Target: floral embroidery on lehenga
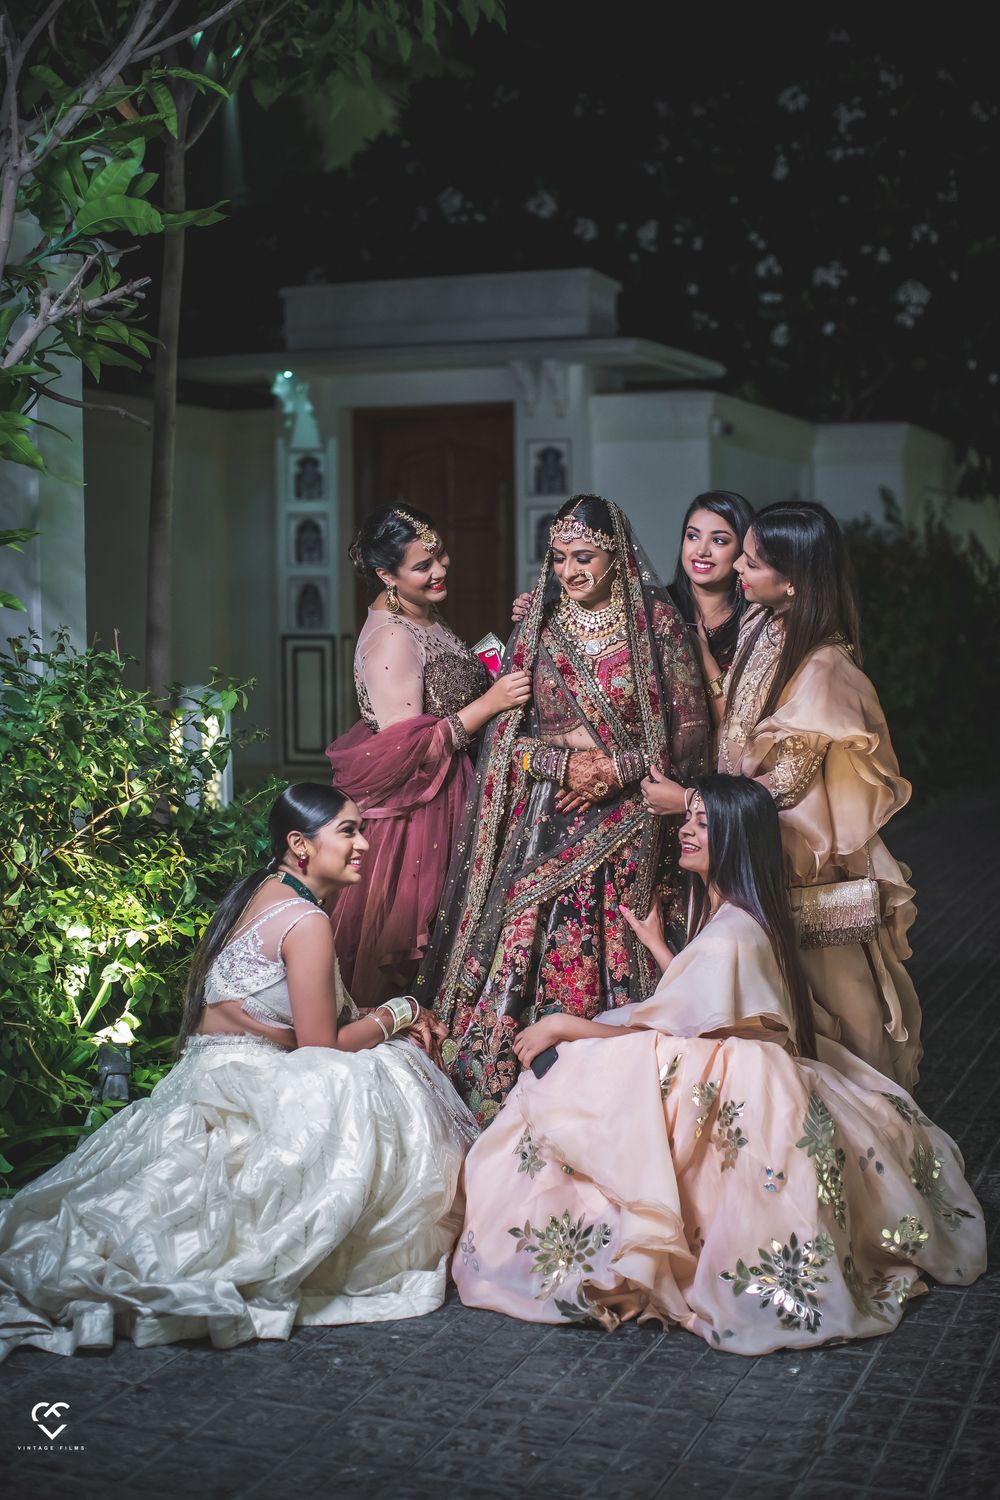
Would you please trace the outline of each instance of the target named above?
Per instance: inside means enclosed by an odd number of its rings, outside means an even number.
[[[922,1247],[929,1239],[929,1233],[915,1215],[905,1215],[898,1222],[895,1229],[883,1228],[881,1232],[881,1248],[887,1252],[915,1260],[919,1254]]]
[[[877,1272],[866,1278],[855,1261],[852,1249],[842,1260],[842,1270],[845,1284],[860,1314],[886,1322],[892,1321],[886,1305],[891,1296],[890,1285],[901,1278],[886,1276]]]
[[[734,1296],[745,1294],[759,1297],[761,1307],[774,1306],[782,1326],[789,1329],[801,1327],[812,1334],[819,1331],[823,1319],[816,1287],[830,1280],[821,1270],[834,1255],[834,1245],[830,1236],[822,1231],[813,1241],[805,1240],[801,1245],[793,1231],[786,1246],[772,1239],[769,1250],[759,1248],[760,1263],[749,1267],[739,1259],[735,1271],[722,1271],[719,1278],[732,1283]]]
[[[917,1145],[910,1159],[911,1181],[928,1203],[934,1213],[949,1231],[956,1232],[960,1227],[962,1219],[974,1218],[972,1214],[947,1202],[943,1195],[943,1185],[940,1180],[943,1164],[942,1156],[932,1148]]]
[[[515,1153],[518,1159],[517,1173],[526,1173],[531,1180],[540,1173],[546,1165],[532,1139],[530,1128],[526,1128],[516,1144]]]
[[[541,1278],[541,1289],[536,1295],[538,1300],[544,1300],[573,1276],[593,1272],[591,1257],[612,1242],[612,1228],[606,1223],[586,1224],[583,1214],[575,1221],[567,1209],[559,1219],[552,1215],[543,1231],[526,1221],[523,1228],[513,1227],[507,1232],[517,1240],[516,1251],[525,1250],[535,1258],[534,1272]]]
[[[465,1239],[460,1241],[458,1249],[462,1256],[462,1262],[464,1266],[470,1265],[475,1272],[480,1272],[480,1265],[477,1256],[477,1251],[474,1241],[474,1231],[469,1228]]]
[[[904,1121],[911,1126],[916,1125],[929,1126],[932,1122],[904,1097],[895,1093],[883,1092],[882,1097],[888,1101]]]
[[[703,1112],[696,1118],[696,1125],[694,1133],[696,1139],[700,1137],[717,1099],[720,1081],[707,1081],[702,1083],[697,1083],[692,1086],[691,1097],[692,1103]]]
[[[745,1103],[728,1100],[720,1106],[713,1143],[722,1156],[721,1170],[734,1169],[737,1163],[739,1151],[749,1144],[749,1139],[743,1132],[738,1120],[745,1107]]]
[[[838,1226],[842,1229],[846,1228],[846,1204],[844,1196],[844,1168],[846,1157],[843,1149],[835,1145],[834,1123],[832,1116],[818,1093],[812,1092],[803,1125],[803,1134],[795,1146],[805,1150],[814,1163],[817,1181],[817,1194],[819,1202],[830,1207]]]
[[[681,1054],[674,1055],[661,1079],[660,1086],[661,1097],[665,1102],[668,1097],[681,1061]]]

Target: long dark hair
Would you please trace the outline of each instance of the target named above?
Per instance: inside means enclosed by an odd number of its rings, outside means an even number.
[[[759,716],[763,719],[773,712],[787,683],[812,651],[834,641],[849,649],[857,665],[861,666],[860,621],[849,557],[841,528],[830,512],[819,503],[796,501],[770,504],[757,514],[750,528],[761,559],[794,585],[795,593],[783,616],[784,638],[775,673]],[[772,616],[766,612],[734,665],[727,691],[728,702],[734,702],[738,683],[753,648]]]
[[[726,490],[711,490],[697,495],[690,503],[684,515],[674,576],[670,586],[670,593],[684,620],[690,625],[697,625],[698,612],[690,579],[683,566],[682,556],[685,534],[692,516],[698,510],[706,510],[720,517],[734,533],[737,541],[737,556],[742,549],[743,540],[753,521],[753,508],[742,494]],[[722,626],[713,631],[711,641],[713,654],[721,665],[726,665],[725,658],[730,658],[735,647],[746,602],[735,572],[727,595],[728,617]]]
[[[373,587],[379,590],[384,586],[377,573],[378,568],[395,575],[400,565],[408,546],[417,536],[417,530],[392,506],[383,506],[368,515],[348,550],[348,555],[356,570]],[[436,524],[425,512],[409,505],[400,507],[415,521],[437,533]]]
[[[799,1055],[812,1058],[816,1057],[816,1041],[810,993],[800,958],[786,887],[778,813],[771,795],[751,778],[713,773],[694,780],[703,800],[708,824],[709,869],[707,882],[696,889],[693,932],[699,928],[708,915],[708,887],[713,885],[723,900],[749,913],[767,935],[789,994]]]
[[[287,838],[295,830],[310,838],[339,815],[349,798],[334,786],[304,782],[289,785],[277,798],[270,811],[268,821],[271,857],[266,865],[252,871],[232,884],[223,895],[195,953],[187,978],[183,1011],[177,1046],[179,1052],[199,1022],[207,973],[254,894],[266,878],[276,872],[288,849]]]

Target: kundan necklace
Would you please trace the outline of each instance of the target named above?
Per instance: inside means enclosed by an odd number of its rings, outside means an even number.
[[[302,882],[289,872],[283,870],[278,877],[280,882],[285,884],[295,891],[299,896],[318,906],[322,906],[323,902]]]
[[[560,621],[566,631],[581,643],[583,651],[588,655],[597,656],[624,633],[625,618],[624,607],[624,595],[620,580],[616,579],[613,585],[610,603],[599,610],[589,610],[563,591],[559,605]]]

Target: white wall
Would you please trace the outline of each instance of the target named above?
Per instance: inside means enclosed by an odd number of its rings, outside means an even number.
[[[178,414],[173,583],[173,672],[184,683],[204,683],[214,666],[228,675],[258,678],[246,721],[269,730],[272,742],[247,746],[238,757],[237,774],[257,775],[276,760],[277,705],[273,498],[274,448],[278,422],[272,411],[226,412],[183,406]],[[142,657],[144,649],[150,450],[147,430],[105,412],[87,412],[85,422],[87,549],[87,631],[110,645],[117,626],[123,653]],[[149,419],[150,403],[145,399],[116,402]],[[141,669],[134,669],[133,680],[141,680]]]

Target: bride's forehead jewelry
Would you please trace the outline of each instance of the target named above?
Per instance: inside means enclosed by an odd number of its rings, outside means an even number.
[[[396,507],[393,513],[413,529],[417,538],[429,554],[434,555],[441,551],[442,543],[440,538],[433,529],[420,522],[404,510]]]
[[[614,551],[614,539],[600,530],[589,528],[582,520],[571,515],[554,522],[550,528],[550,544],[555,545],[559,543],[567,545],[575,541],[584,541],[595,547],[608,551]]]

